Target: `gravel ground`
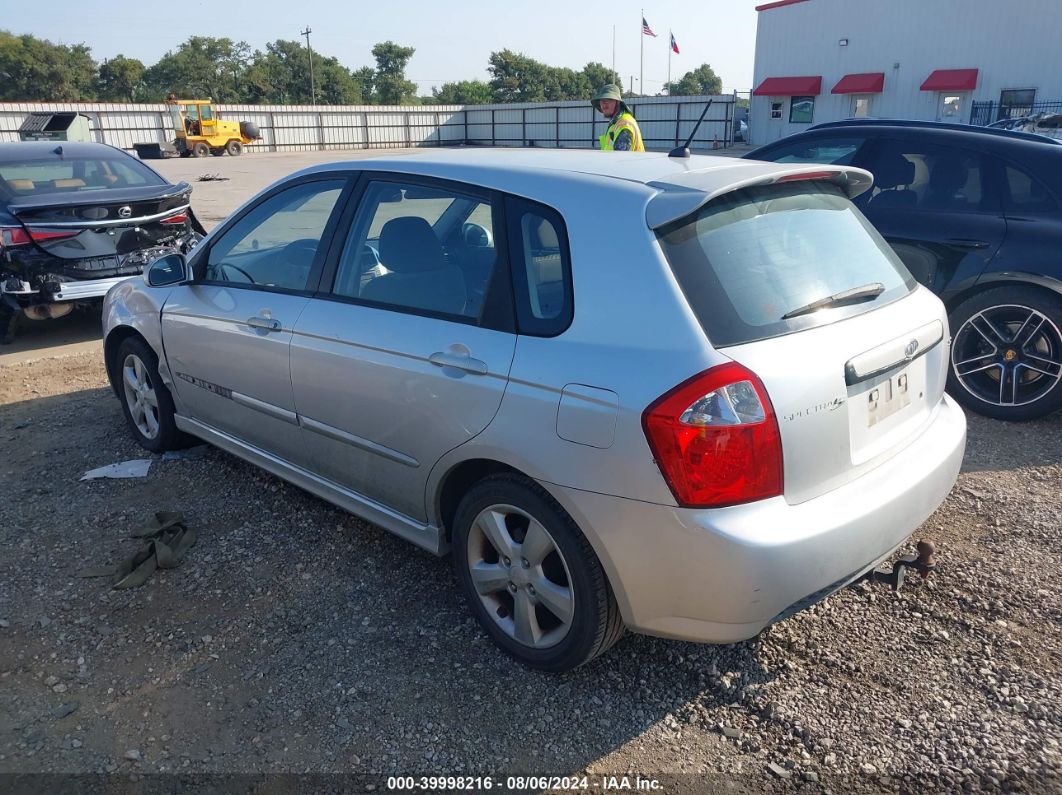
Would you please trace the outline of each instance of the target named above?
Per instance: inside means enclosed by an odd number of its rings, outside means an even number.
[[[226,454],[208,447],[200,458],[154,462],[147,479],[78,482],[88,468],[148,455],[129,436],[96,354],[0,365],[0,697],[0,773],[117,773],[123,779],[154,773],[341,772],[373,777],[381,791],[386,774],[624,774],[663,777],[667,791],[975,791],[1062,792],[1062,416],[1020,426],[971,417],[968,455],[958,486],[921,532],[937,542],[941,564],[929,581],[914,580],[897,596],[880,584],[855,586],[737,646],[709,647],[627,635],[608,655],[567,676],[530,673],[495,650],[460,601],[449,565]],[[139,590],[109,591],[105,580],[78,578],[81,567],[115,562],[137,547],[127,536],[155,510],[182,510],[200,540],[177,570],[159,571]]]

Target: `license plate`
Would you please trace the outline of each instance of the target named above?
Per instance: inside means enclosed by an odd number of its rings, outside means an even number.
[[[865,398],[867,402],[867,425],[872,427],[900,411],[911,404],[912,398],[911,394],[913,385],[906,369],[877,385],[867,392]]]

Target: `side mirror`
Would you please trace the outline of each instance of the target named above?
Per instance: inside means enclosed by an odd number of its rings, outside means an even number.
[[[145,272],[146,283],[152,287],[170,286],[190,281],[190,274],[184,255],[177,253],[171,253],[156,259],[150,263]]]
[[[493,246],[493,238],[490,231],[477,223],[467,222],[462,225],[462,239],[466,246],[473,248],[488,248]]]

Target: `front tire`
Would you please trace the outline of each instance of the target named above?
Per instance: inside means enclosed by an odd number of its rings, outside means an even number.
[[[158,372],[158,360],[153,350],[141,339],[130,336],[119,345],[111,365],[115,373],[124,415],[136,441],[144,448],[154,453],[159,453],[187,446],[192,439],[178,429],[175,422],[175,409],[172,398]]]
[[[530,667],[549,672],[568,672],[606,651],[620,639],[624,629],[616,600],[597,556],[577,526],[545,490],[533,482],[514,475],[494,475],[479,482],[462,499],[455,516],[452,541],[452,558],[458,582],[475,617],[497,645],[518,661]]]
[[[1002,420],[1023,421],[1043,417],[1062,407],[1062,299],[1048,292],[1027,286],[1005,286],[987,290],[963,301],[948,315],[953,337],[947,391],[965,407],[986,416]]]
[[[225,149],[230,156],[235,157],[241,155],[243,150],[243,146],[241,142],[236,140],[230,140],[226,145]]]
[[[192,153],[194,157],[201,158],[206,157],[210,155],[211,151],[210,147],[205,142],[199,141],[201,142],[196,142],[192,148]]]

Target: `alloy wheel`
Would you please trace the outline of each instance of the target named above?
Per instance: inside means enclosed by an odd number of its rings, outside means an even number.
[[[1062,336],[1057,325],[1046,315],[1027,306],[1008,304],[989,307],[969,317],[956,333],[952,348],[952,366],[956,378],[963,388],[980,400],[996,406],[1021,406],[1033,403],[1047,395],[1062,379]]]
[[[145,363],[136,354],[128,354],[125,359],[122,368],[122,380],[126,403],[133,423],[141,434],[148,439],[155,439],[160,430],[158,399]]]
[[[487,613],[506,634],[522,645],[537,649],[549,648],[562,641],[571,628],[575,613],[574,593],[569,568],[556,542],[543,525],[527,513],[512,505],[490,505],[480,512],[469,530],[466,550],[468,567],[472,582]]]

